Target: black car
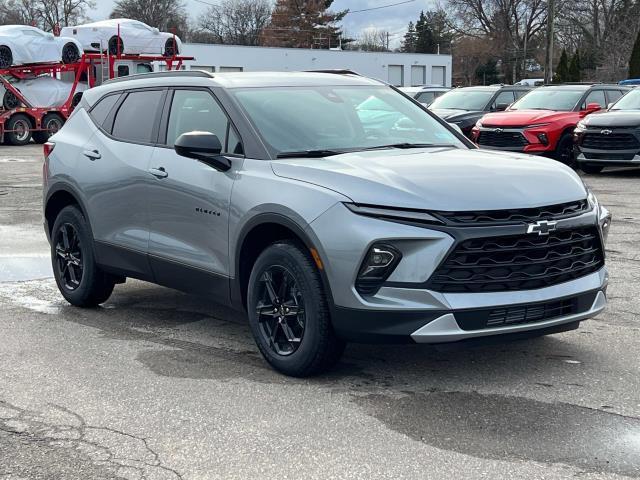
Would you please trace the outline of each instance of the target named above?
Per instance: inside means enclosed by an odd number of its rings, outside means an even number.
[[[640,166],[640,89],[633,89],[615,103],[607,110],[589,115],[577,124],[574,134],[576,160],[581,169],[587,173],[599,173],[607,166]]]
[[[496,85],[489,86],[467,87],[454,89],[435,99],[428,108],[448,122],[457,125],[467,137],[471,138],[471,130],[476,123],[485,113],[502,111],[532,89],[535,88],[530,86]]]

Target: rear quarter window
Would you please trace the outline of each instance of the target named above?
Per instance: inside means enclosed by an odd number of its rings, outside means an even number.
[[[105,128],[105,122],[114,106],[116,105],[122,94],[114,94],[108,95],[100,99],[91,109],[89,113],[91,117],[98,126]]]

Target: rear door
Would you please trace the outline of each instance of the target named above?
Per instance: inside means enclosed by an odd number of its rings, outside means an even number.
[[[165,145],[155,148],[151,161],[151,168],[158,172],[149,191],[149,227],[150,233],[149,256],[156,282],[171,287],[203,293],[223,301],[229,301],[228,290],[229,259],[228,230],[230,201],[235,172],[242,164],[243,150],[239,137],[225,112],[211,91],[206,88],[176,88],[167,98],[158,142]],[[233,167],[226,172],[218,171],[196,160],[177,155],[173,147],[175,141],[181,134],[191,131],[206,131],[216,134],[220,140],[227,157],[233,161]]]
[[[138,278],[151,279],[149,263],[146,257],[149,238],[147,209],[149,190],[154,178],[148,171],[150,159],[153,151],[166,89],[138,89],[102,98],[89,113],[100,127],[84,147],[83,155],[84,161],[90,164],[89,177],[84,179],[83,191],[87,192],[89,214],[95,240],[98,262]]]

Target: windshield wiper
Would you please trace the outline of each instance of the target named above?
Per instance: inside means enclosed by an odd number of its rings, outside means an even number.
[[[291,151],[287,151],[278,153],[276,158],[319,158],[342,154],[343,153],[347,153],[343,150],[319,149],[315,150]]]
[[[358,150],[367,151],[371,150],[388,149],[396,148],[399,149],[427,148],[455,147],[455,145],[451,144],[421,143],[411,143],[405,142],[403,143],[399,143],[383,145],[371,147],[364,148]]]

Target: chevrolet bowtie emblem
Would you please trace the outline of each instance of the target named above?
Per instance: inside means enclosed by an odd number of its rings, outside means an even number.
[[[612,130],[608,129],[604,129],[599,132],[603,135],[608,135],[612,134]]]
[[[537,222],[534,224],[529,224],[527,228],[527,233],[532,234],[536,233],[541,236],[544,235],[549,235],[549,233],[556,230],[557,222],[555,221],[549,221],[543,220]]]

